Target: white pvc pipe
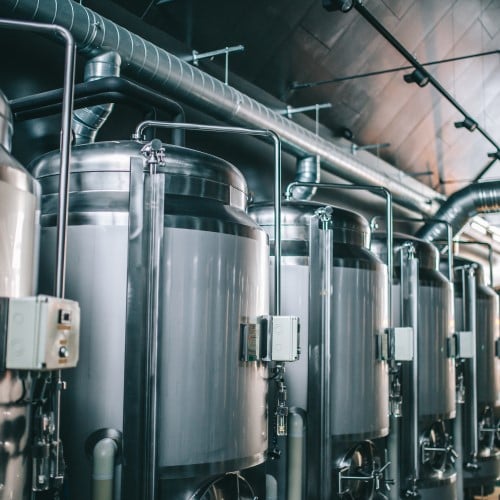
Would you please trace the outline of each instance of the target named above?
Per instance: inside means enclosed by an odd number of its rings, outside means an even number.
[[[266,500],[278,500],[278,484],[276,478],[270,474],[266,474]]]
[[[95,445],[93,452],[92,475],[92,500],[113,500],[113,487],[114,479],[115,459],[118,448],[114,440],[110,438],[104,438]]]
[[[296,412],[289,413],[288,426],[287,453],[287,500],[302,500],[304,460],[305,442],[304,421],[302,415]]]

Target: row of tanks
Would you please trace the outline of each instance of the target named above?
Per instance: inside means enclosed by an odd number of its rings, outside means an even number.
[[[211,155],[154,141],[133,140],[82,144],[72,149],[68,227],[67,295],[80,303],[82,314],[79,366],[65,375],[68,386],[61,409],[66,478],[61,497],[73,500],[160,500],[309,499],[440,498],[450,500],[491,490],[500,472],[497,424],[500,396],[498,297],[485,283],[480,264],[455,258],[452,276],[440,272],[440,253],[434,244],[398,233],[390,246],[385,234],[374,234],[365,218],[348,210],[304,200],[287,200],[281,206],[281,315],[300,318],[300,359],[276,370],[266,350],[273,300],[275,206],[267,203],[249,206],[246,180],[232,164]],[[8,154],[7,134],[2,146],[0,224],[6,224],[1,249],[2,295],[31,294],[39,268],[38,293],[49,293],[54,282],[60,157],[56,151],[34,161],[27,172]],[[5,372],[3,379],[1,499],[30,497],[30,424],[29,373]],[[2,112],[0,131],[11,131],[12,123],[7,111]],[[391,251],[395,262],[391,277],[385,263]],[[288,436],[277,426],[288,416]],[[0,109],[8,110],[7,100],[2,97]]]

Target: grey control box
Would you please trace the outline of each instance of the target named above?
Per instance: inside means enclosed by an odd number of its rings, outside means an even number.
[[[46,371],[76,367],[78,361],[79,353],[80,312],[78,302],[42,295],[32,297],[14,298],[0,298],[0,357],[2,368],[9,369]]]
[[[240,326],[241,344],[240,355],[240,360],[245,361],[263,361],[292,362],[298,360],[300,355],[299,340],[299,333],[300,327],[299,318],[295,316],[271,316],[267,315],[258,317],[254,323],[242,323]]]

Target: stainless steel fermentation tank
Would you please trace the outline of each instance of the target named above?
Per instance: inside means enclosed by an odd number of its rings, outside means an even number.
[[[412,301],[416,298],[417,332],[416,352],[414,357],[418,382],[418,400],[414,396],[412,384],[413,362],[402,362],[402,418],[394,431],[398,434],[398,456],[389,458],[399,464],[398,481],[402,490],[410,487],[408,480],[414,473],[413,456],[417,463],[418,479],[416,484],[420,497],[424,499],[456,499],[456,473],[452,463],[454,459],[449,434],[451,430],[449,420],[455,417],[455,362],[449,345],[454,341],[454,316],[453,285],[439,270],[440,257],[437,248],[428,242],[406,235],[394,234],[393,325],[397,327],[413,326],[410,309]],[[373,238],[371,248],[382,260],[386,258],[387,248],[385,236],[377,233]],[[414,277],[408,268],[412,266],[413,258],[416,270]],[[414,434],[413,418],[417,418],[417,427]],[[415,284],[409,283],[414,278]]]
[[[6,98],[0,91],[0,297],[20,297],[33,295],[36,282],[39,197],[39,185],[17,161],[10,155],[11,141],[13,129],[11,112]],[[27,402],[31,393],[31,378],[28,372],[8,371],[0,372],[0,499],[28,499],[31,490],[30,461],[30,404]]]
[[[199,498],[205,499],[203,491],[216,492],[223,499],[229,487],[210,487],[211,478],[218,481],[227,472],[241,470],[263,462],[267,444],[267,368],[263,362],[240,362],[240,325],[269,312],[269,247],[266,234],[246,215],[247,187],[242,175],[230,164],[213,156],[178,147],[164,145],[164,159],[151,170],[151,161],[140,154],[145,143],[126,141],[76,146],[72,152],[68,238],[67,296],[78,301],[83,312],[79,367],[67,376],[69,389],[63,398],[63,426],[71,500],[88,500],[91,466],[84,448],[89,441],[116,431],[123,432],[122,488],[116,487],[115,499],[136,500],[143,497],[136,483],[146,481],[137,469],[143,468],[151,441],[157,445],[158,498],[188,499],[199,489]],[[43,186],[40,289],[47,291],[54,277],[53,257],[56,241],[55,220],[59,164],[58,154],[49,153],[33,164],[33,172]],[[148,240],[153,229],[158,235],[147,248],[158,251],[157,325],[158,337],[156,386],[151,404],[144,400],[150,382],[144,374],[145,343],[141,316],[149,314],[137,305],[137,298],[149,292],[148,273],[151,255],[136,243],[141,234]],[[156,210],[154,218],[162,221],[160,229],[144,215],[149,210]],[[150,405],[158,407],[149,420]]]
[[[500,476],[500,451],[495,440],[496,436],[495,413],[500,408],[500,361],[497,354],[498,340],[500,336],[499,325],[499,299],[494,290],[486,285],[483,267],[478,263],[459,257],[454,257],[456,327],[457,331],[466,330],[475,331],[475,359],[464,359],[457,368],[460,385],[464,386],[464,404],[458,407],[456,433],[455,439],[461,439],[463,462],[463,487],[467,495],[487,494],[493,490],[496,479]],[[470,307],[470,300],[475,310],[475,322]],[[474,388],[474,372],[477,380]]]
[[[365,219],[352,212],[315,203],[289,201],[282,204],[282,314],[297,314],[301,320],[301,359],[287,367],[286,376],[290,406],[295,408],[294,413],[306,412],[307,430],[306,450],[299,466],[288,472],[288,481],[284,479],[283,466],[279,472],[279,499],[313,499],[337,497],[340,488],[348,498],[371,498],[375,482],[340,480],[339,472],[349,476],[353,472],[371,475],[376,459],[371,441],[388,433],[388,371],[386,362],[377,358],[376,341],[387,326],[387,268],[368,250],[370,231]],[[253,205],[248,212],[273,238],[274,215],[272,205]],[[298,473],[306,477],[299,491],[290,489],[299,487],[290,475]],[[290,466],[290,445],[282,461]]]

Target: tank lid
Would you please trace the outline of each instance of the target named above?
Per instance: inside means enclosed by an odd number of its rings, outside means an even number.
[[[0,89],[0,143],[9,153],[11,150],[12,139],[13,129],[13,118],[9,102],[5,95]]]
[[[247,186],[243,175],[230,163],[213,155],[177,146],[164,144],[165,155],[164,163],[158,166],[158,171],[169,174],[165,184],[165,192],[173,195],[184,196],[194,196],[219,200],[226,204],[245,208],[247,201]],[[124,190],[129,188],[123,184],[123,175],[108,177],[110,184],[104,188],[102,177],[97,173],[125,173],[127,177],[130,171],[131,157],[142,157],[141,151],[146,143],[137,141],[109,141],[77,146],[72,149],[71,174],[89,174],[86,178],[86,191]],[[50,177],[59,176],[59,152],[51,152],[36,160],[30,166],[33,175],[48,187]],[[45,187],[44,194],[52,194]]]
[[[411,244],[415,250],[416,257],[419,261],[419,266],[426,269],[439,270],[440,255],[438,249],[431,243],[413,236],[400,233],[394,233],[393,237],[394,251],[394,266],[399,268],[400,264],[399,255],[400,250],[404,245]],[[377,232],[372,235],[371,250],[385,261],[387,253],[387,243],[385,233]]]
[[[319,208],[327,206],[332,207],[332,233],[334,242],[356,245],[368,248],[370,240],[370,228],[367,220],[359,214],[337,207],[316,202],[290,200],[282,203],[282,240],[296,240],[309,241],[309,225],[311,219]],[[259,225],[267,229],[271,240],[275,237],[272,230],[274,226],[274,205],[269,203],[258,203],[249,207],[249,214]]]

